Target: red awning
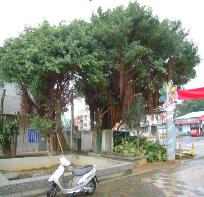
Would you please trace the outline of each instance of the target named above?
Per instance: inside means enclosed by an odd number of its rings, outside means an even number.
[[[178,98],[180,100],[187,100],[200,99],[204,99],[204,87],[200,88],[185,90],[177,90]]]

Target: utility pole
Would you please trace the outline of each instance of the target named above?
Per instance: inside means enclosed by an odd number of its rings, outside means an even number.
[[[167,140],[167,157],[169,161],[175,160],[175,137],[174,130],[173,113],[173,107],[171,106],[167,106],[166,113],[166,124]]]
[[[70,140],[70,150],[73,150],[73,140],[74,126],[74,104],[73,99],[74,101],[73,96],[73,88],[71,91],[71,103],[70,101],[71,105],[71,125]]]
[[[165,81],[162,88],[161,90],[160,88],[160,95],[161,93],[160,101],[164,102],[164,108],[166,112],[166,124],[167,142],[167,157],[168,161],[176,160],[175,159],[175,149],[176,137],[175,133],[173,117],[174,105],[175,95],[177,87],[173,85],[173,82],[169,80],[168,85]]]

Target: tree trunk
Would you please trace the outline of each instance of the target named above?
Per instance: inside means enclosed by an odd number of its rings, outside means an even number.
[[[11,144],[10,153],[11,157],[15,157],[16,156],[17,142],[17,136],[19,135],[15,134],[13,137]]]
[[[60,151],[63,155],[64,151],[68,151],[68,146],[65,139],[64,140],[64,136],[61,130],[61,112],[59,108],[57,111],[56,109],[55,123],[56,121],[56,129],[55,127],[56,136],[55,134],[57,145],[57,151]]]
[[[148,93],[148,113],[151,114],[153,113],[153,96],[151,90],[148,90],[147,95]]]
[[[58,109],[56,110],[55,119],[55,124],[56,122],[55,127],[55,135],[56,143],[57,147],[56,145],[56,150],[61,152],[63,155],[63,153],[64,152],[63,147],[61,151],[60,143],[62,142],[59,142],[60,138],[62,138],[62,136],[59,138],[57,138],[57,134],[58,136],[61,135],[61,116],[60,109]]]
[[[121,64],[120,69],[120,78],[119,82],[120,96],[121,101],[122,100],[124,95],[125,81],[125,65],[123,64]]]
[[[90,121],[91,130],[95,129],[94,128],[94,109],[93,105],[89,105],[90,113],[90,119],[91,123]]]
[[[70,103],[71,105],[71,125],[70,140],[70,148],[69,146],[70,150],[73,150],[73,140],[74,126],[74,105],[73,94],[73,90],[72,90]]]
[[[174,56],[172,56],[169,60],[167,64],[167,69],[168,77],[168,81],[172,80],[174,76],[174,66],[176,62],[176,60]]]
[[[54,155],[54,137],[55,136],[51,135],[47,137],[47,141],[48,143],[47,142],[48,148],[48,155]]]

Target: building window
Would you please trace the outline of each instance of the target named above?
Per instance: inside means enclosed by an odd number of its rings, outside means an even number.
[[[30,143],[39,142],[40,140],[40,136],[38,130],[33,128],[29,128],[28,131],[28,142]]]
[[[84,115],[84,121],[87,121],[87,115]]]
[[[86,128],[87,127],[87,123],[84,123],[84,127]]]
[[[147,126],[145,127],[141,127],[141,129],[143,133],[147,133],[148,131],[148,127]]]
[[[156,126],[151,126],[151,133],[154,137],[156,134]]]
[[[80,129],[84,128],[83,127],[83,120],[81,118],[80,123]]]

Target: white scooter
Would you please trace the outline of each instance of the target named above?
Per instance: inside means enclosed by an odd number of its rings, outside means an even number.
[[[72,187],[67,189],[62,187],[60,183],[59,179],[64,173],[65,167],[67,167],[71,165],[71,163],[64,157],[60,155],[60,163],[61,163],[58,168],[51,176],[48,181],[49,182],[51,183],[51,187],[48,191],[47,193],[47,197],[52,197],[56,196],[57,192],[59,190],[64,194],[71,196],[75,195],[88,194],[93,194],[96,188],[96,181],[98,184],[98,180],[96,176],[96,166],[94,165],[88,165],[83,167],[77,168],[72,171],[73,177]]]

